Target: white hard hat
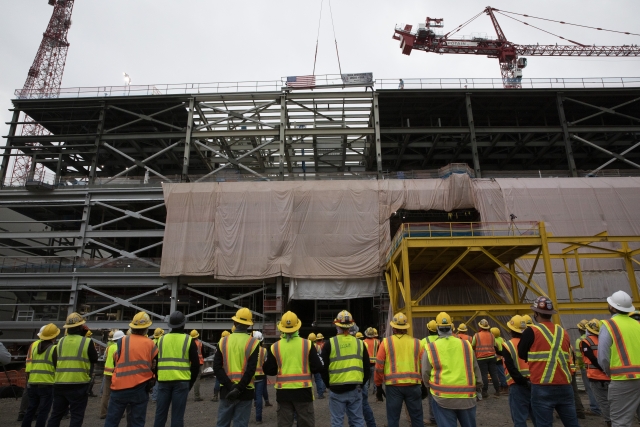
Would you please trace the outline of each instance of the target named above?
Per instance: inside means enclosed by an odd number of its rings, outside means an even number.
[[[45,325],[41,327],[37,335],[39,338],[41,334],[47,325]]]
[[[628,313],[635,311],[635,307],[633,306],[633,302],[631,297],[627,293],[623,291],[617,291],[607,298],[607,302],[614,308],[620,311]]]
[[[124,332],[123,332],[120,330],[119,330],[115,332],[113,337],[113,341],[115,341],[119,340],[125,336]]]
[[[259,341],[263,341],[263,334],[261,332],[257,331],[253,331],[253,337],[259,340]]]

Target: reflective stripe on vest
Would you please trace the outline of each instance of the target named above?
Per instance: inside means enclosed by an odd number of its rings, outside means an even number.
[[[203,365],[204,363],[203,353],[202,352],[203,346],[201,341],[197,339],[195,339],[195,341],[197,348],[199,360],[200,365]]]
[[[602,321],[612,338],[610,368],[611,380],[617,381],[622,380],[630,380],[640,378],[640,324],[636,320],[625,315],[616,315],[610,319]]]
[[[55,367],[53,363],[53,352],[56,348],[56,345],[51,345],[45,352],[39,354],[37,350],[38,346],[35,346],[31,354],[31,368],[29,375],[28,384],[36,384],[53,385],[55,377]]]
[[[330,361],[328,370],[330,381],[329,386],[337,385],[356,384],[362,384],[364,376],[362,359],[364,354],[363,342],[350,335],[338,335],[330,339],[331,344]]]
[[[587,377],[590,379],[601,381],[609,381],[611,380],[609,376],[592,364],[589,358],[585,357],[584,360],[586,365]],[[586,342],[589,347],[593,352],[594,356],[597,361],[598,349],[598,344],[599,340],[598,336],[586,336],[582,342]],[[581,352],[582,348],[582,344],[579,348]]]
[[[242,378],[246,369],[248,361],[251,355],[259,345],[259,341],[245,333],[235,332],[220,340],[220,348],[222,352],[224,369],[230,381],[237,384]],[[253,377],[246,388],[253,388]]]
[[[470,344],[466,341],[453,337],[447,337],[428,344],[427,357],[432,366],[429,386],[431,394],[443,398],[474,398],[476,395],[476,383],[475,374],[473,370],[473,350]]]
[[[386,359],[378,363],[384,363],[384,370],[385,384],[389,385],[406,384],[421,384],[422,380],[420,369],[420,353],[421,345],[418,340],[408,335],[402,335],[399,337],[395,335],[384,339],[382,343],[385,349],[386,355]]]
[[[504,342],[504,347],[508,350],[511,355],[513,360],[516,361],[518,370],[523,377],[528,378],[530,377],[530,372],[528,363],[518,357],[517,348],[520,338],[512,338],[512,340]],[[507,379],[508,385],[514,384],[515,382],[511,376],[506,368],[506,362],[504,362],[505,371],[505,375]]]
[[[496,347],[501,351],[503,347],[504,341],[505,340],[501,337],[496,337],[495,340]],[[498,361],[500,362],[504,359],[500,355],[496,353],[497,362]]]
[[[158,350],[154,343],[144,336],[133,334],[121,339],[121,347],[116,356],[115,365],[112,378],[111,390],[119,390],[130,389],[153,378],[152,367],[152,362],[158,353]]]
[[[472,341],[472,337],[468,335],[463,333],[459,333],[458,336],[459,339],[464,340],[465,340],[471,343]]]
[[[258,358],[258,362],[257,363],[255,376],[264,375],[263,366],[266,356],[266,348],[262,347],[260,347]]]
[[[117,345],[112,345],[107,348],[107,354],[105,360],[104,375],[109,376],[113,375],[114,367],[115,367],[114,356],[117,350]]]
[[[378,339],[372,338],[368,338],[364,340],[365,345],[366,345],[370,360],[370,362],[373,366],[375,364],[375,360],[379,348],[380,342]]]
[[[33,349],[37,347],[41,341],[42,340],[38,340],[33,343],[29,347],[26,359],[25,372],[29,373],[31,369],[32,353]]]
[[[191,379],[189,354],[189,350],[192,338],[188,335],[183,333],[168,333],[160,338],[158,344],[158,381],[188,381]]]
[[[278,366],[278,372],[275,385],[275,389],[289,389],[308,388],[312,387],[311,374],[308,361],[310,349],[312,344],[309,340],[296,337],[288,340],[282,339],[273,344],[271,348]]]
[[[81,384],[90,382],[90,373],[91,365],[88,356],[88,349],[92,339],[77,335],[69,335],[60,339],[57,348],[57,364],[55,376],[55,384]]]
[[[482,330],[475,334],[474,338],[476,343],[475,348],[476,359],[490,358],[496,355],[495,348],[495,338],[491,332]]]
[[[531,381],[535,384],[570,384],[572,377],[569,366],[571,349],[562,349],[565,336],[565,332],[563,328],[558,325],[554,325],[555,327],[553,335],[546,325],[542,324],[530,326],[540,334],[535,334],[535,339],[528,356],[528,361],[531,374]],[[564,377],[558,377],[558,370]]]

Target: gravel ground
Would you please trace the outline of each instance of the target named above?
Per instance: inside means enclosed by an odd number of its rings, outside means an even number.
[[[201,402],[194,402],[192,391],[190,395],[185,416],[185,427],[210,427],[215,426],[217,417],[217,403],[209,401],[213,394],[213,381],[209,379],[201,381],[201,391],[205,400]],[[478,403],[477,412],[477,425],[490,427],[512,426],[507,395],[498,398],[492,397]],[[1,399],[0,404],[0,421],[3,421],[2,427],[21,425],[16,421],[19,405],[19,401],[12,399]],[[99,420],[99,406],[100,398],[89,398],[89,402],[84,419],[84,426],[91,427],[100,427],[104,426],[104,420]],[[275,406],[263,408],[263,427],[277,427],[275,393],[273,385],[269,385],[270,402]],[[328,405],[329,399],[315,400],[316,426],[330,426]],[[386,425],[386,418],[385,403],[375,403],[375,396],[370,396],[370,401],[378,426],[382,427]],[[604,426],[603,418],[588,416],[586,420],[580,420],[580,425],[586,427]],[[147,426],[153,426],[155,404],[150,402],[148,406],[147,419]],[[582,402],[588,407],[588,399],[585,393],[581,393]],[[411,425],[403,418],[400,423],[400,427],[407,427]],[[255,413],[252,413],[250,425],[255,425]],[[69,421],[63,420],[60,427],[68,427]],[[97,381],[93,391],[99,392],[99,381]],[[424,401],[425,418],[427,414],[427,405]],[[556,425],[561,426],[560,421],[556,419]],[[120,426],[125,427],[124,420]],[[170,427],[169,420],[166,427]],[[344,426],[348,425],[345,420]],[[273,383],[273,378],[269,381]]]

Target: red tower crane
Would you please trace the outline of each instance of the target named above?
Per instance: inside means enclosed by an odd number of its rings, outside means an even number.
[[[563,21],[558,21],[509,12],[490,7],[486,7],[483,11],[457,27],[452,31],[443,35],[435,33],[438,29],[443,27],[443,18],[436,19],[427,17],[425,23],[420,23],[416,32],[412,32],[412,25],[407,25],[403,28],[396,27],[393,38],[401,41],[400,45],[403,54],[410,55],[413,50],[419,50],[442,54],[458,54],[485,55],[490,58],[498,58],[503,81],[504,88],[521,88],[522,70],[527,66],[527,59],[522,56],[586,56],[631,57],[640,56],[640,48],[636,45],[612,46],[589,46],[565,38],[541,29],[509,15],[516,15],[571,25]],[[574,45],[522,45],[508,41],[496,18],[496,12],[527,25],[568,41]],[[452,37],[459,31],[483,13],[490,17],[496,33],[497,38],[491,38],[481,34],[477,34],[470,37]],[[577,26],[630,35],[631,33],[577,25]]]
[[[51,98],[58,97],[69,45],[67,37],[71,22],[74,0],[48,0],[48,4],[54,7],[53,12],[33,63],[29,70],[23,89],[18,92],[18,98],[22,99],[35,98]],[[44,166],[35,167],[30,156],[20,155],[15,157],[14,163],[9,185],[23,185],[30,179],[42,180],[44,173]],[[25,115],[21,135],[26,136],[34,136],[46,134],[47,130]],[[36,143],[26,144],[27,145],[39,145]]]

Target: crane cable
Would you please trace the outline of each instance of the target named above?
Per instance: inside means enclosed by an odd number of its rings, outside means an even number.
[[[454,34],[476,19],[484,13],[484,10],[481,12],[469,19],[465,22],[457,27],[453,30],[443,36],[444,40],[445,39],[449,36]]]
[[[524,24],[533,28],[554,36],[560,38],[560,39],[568,41],[582,47],[587,47],[584,44],[568,39],[556,34],[538,27],[537,27],[526,22],[510,16],[504,14],[497,10],[493,10],[497,13],[508,18]]]
[[[333,20],[331,4],[331,0],[328,0],[330,12],[332,26],[335,44],[337,57],[340,74],[342,75],[340,61],[338,49],[338,45],[336,36],[335,31],[334,20]]]
[[[313,71],[312,75],[315,76],[315,71],[317,59],[318,48],[320,29],[322,15],[323,1],[324,0],[321,0],[321,4],[319,20],[318,27],[316,45],[314,59]]]

